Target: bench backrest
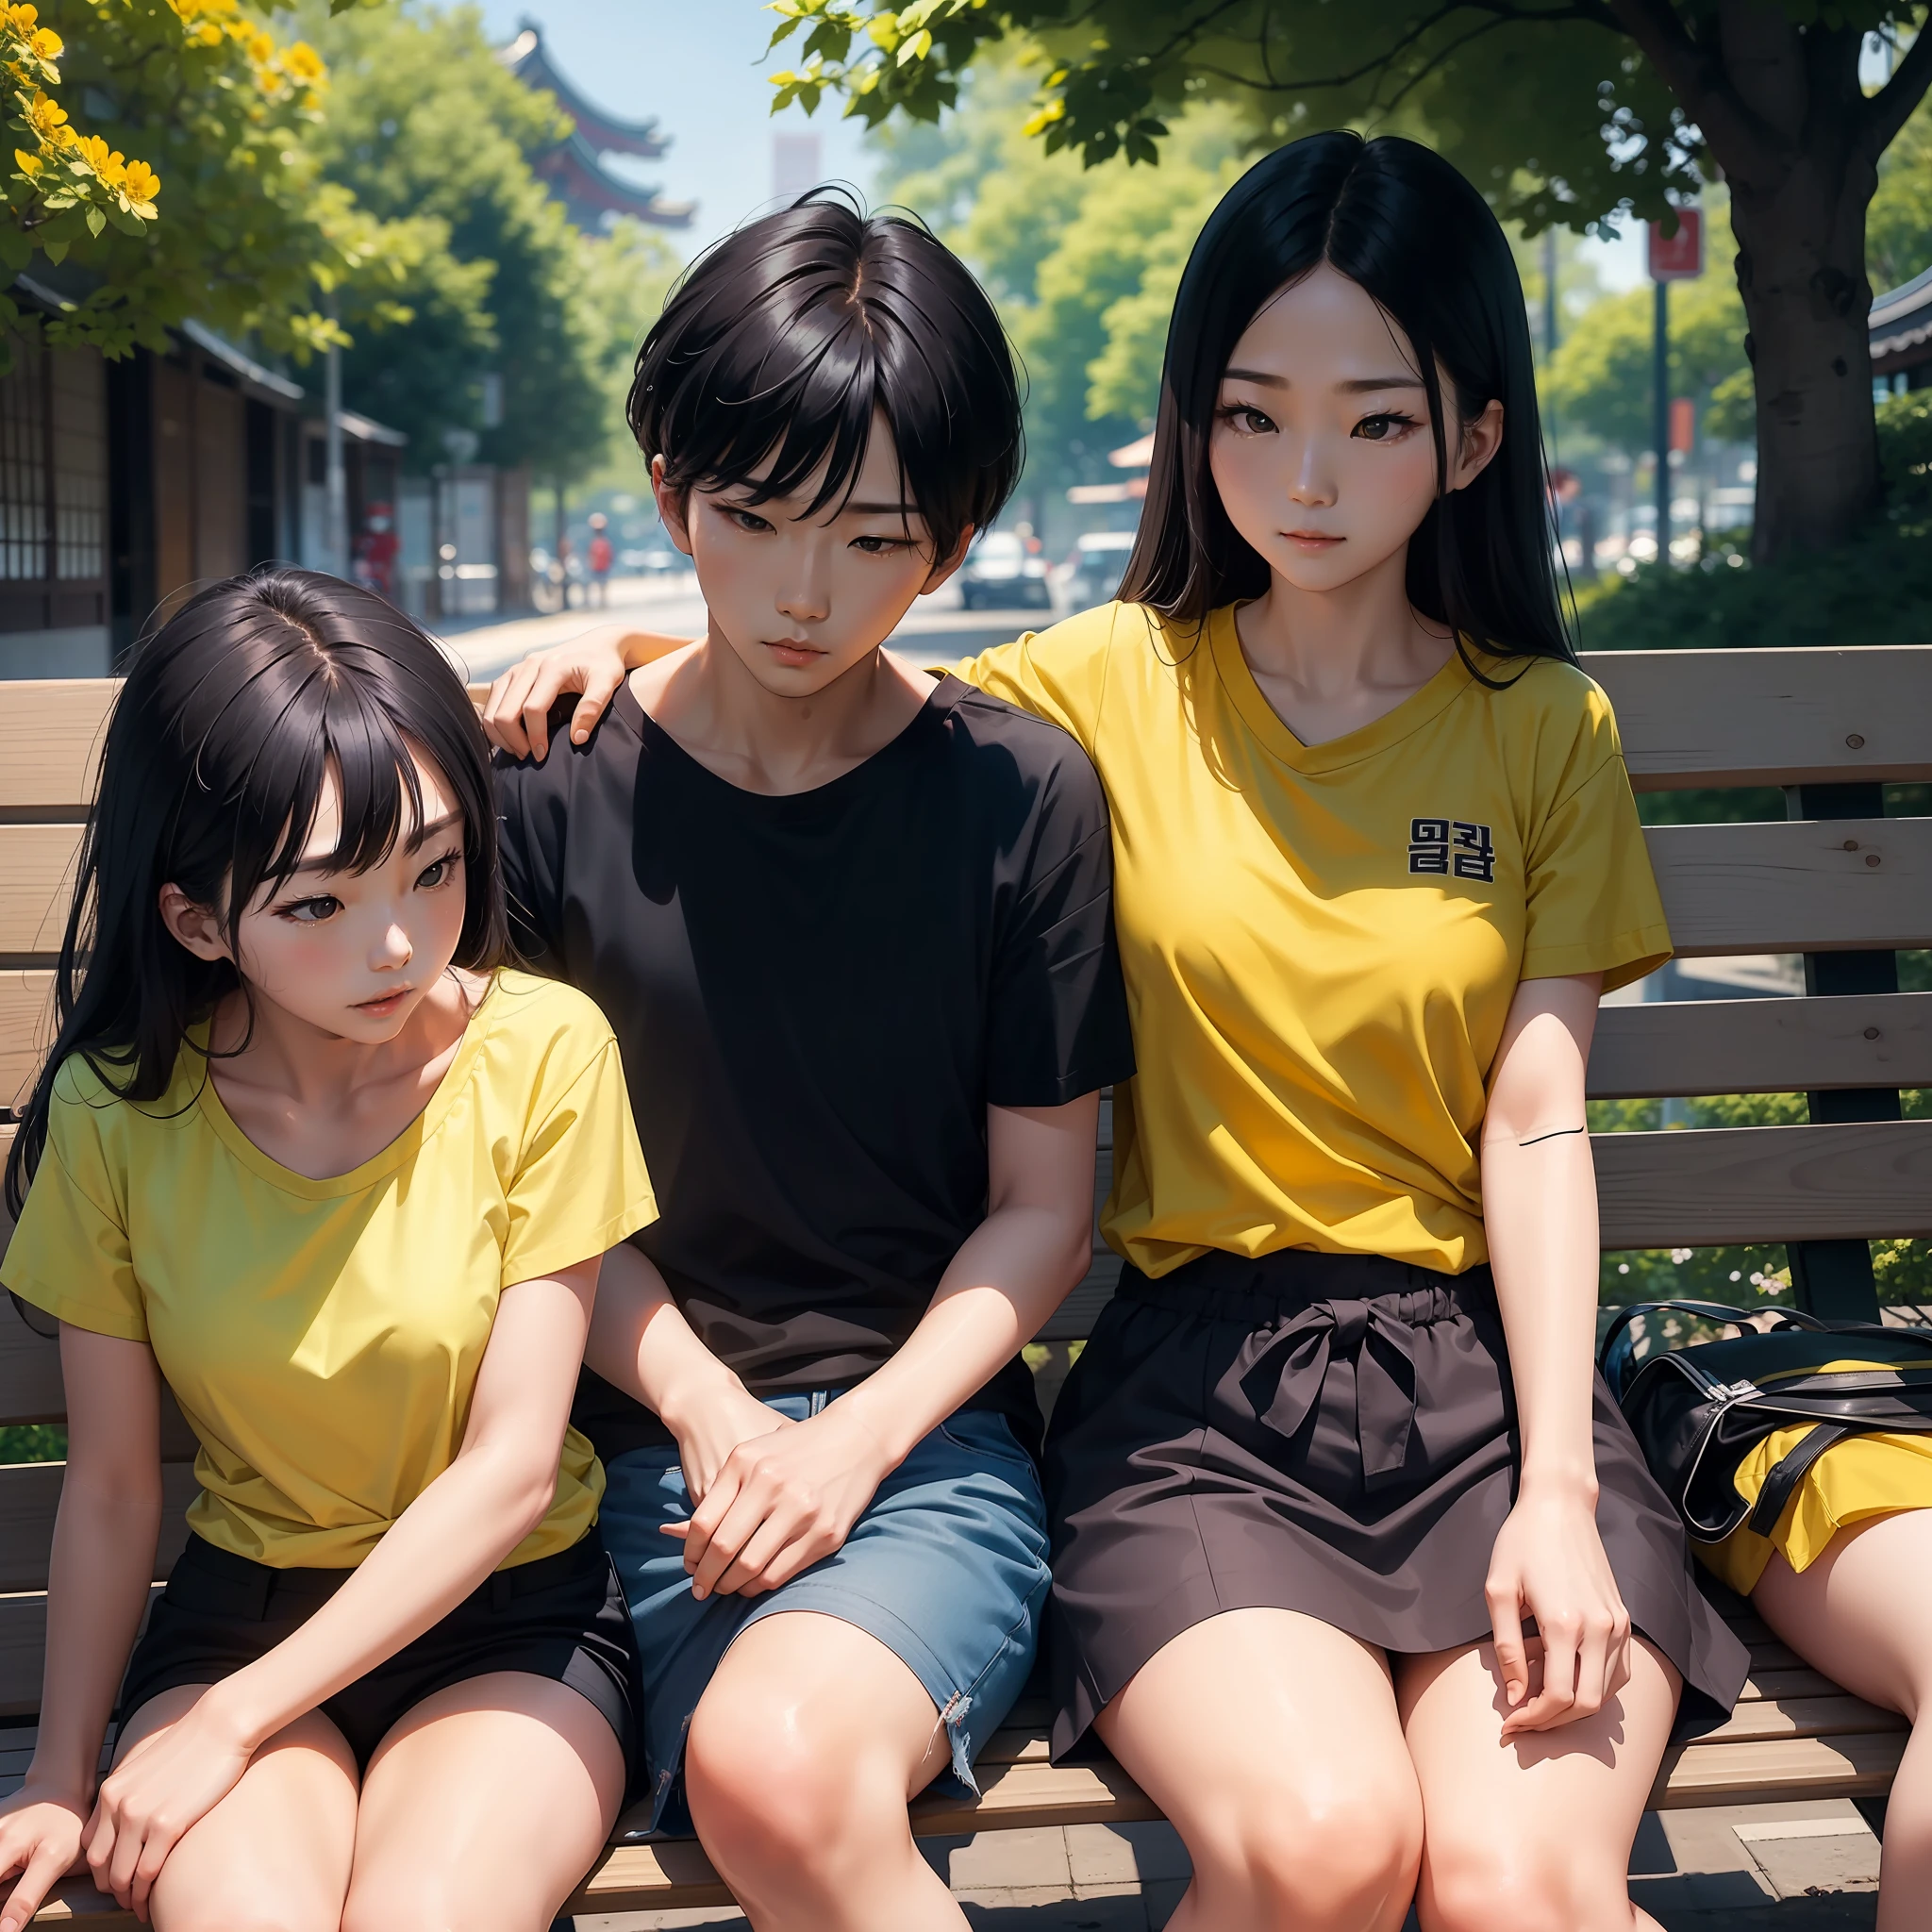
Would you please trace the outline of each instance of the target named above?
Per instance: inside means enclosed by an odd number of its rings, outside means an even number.
[[[1589,1071],[1593,1098],[1803,1091],[1812,1095],[1812,1125],[1601,1135],[1594,1141],[1607,1249],[1787,1241],[1817,1256],[1874,1238],[1932,1235],[1932,1121],[1898,1120],[1897,1090],[1932,1085],[1932,994],[1884,991],[1892,952],[1932,945],[1932,818],[1884,818],[1882,783],[1932,781],[1932,648],[1624,653],[1585,658],[1615,704],[1632,779],[1640,791],[1784,786],[1794,815],[1784,822],[1655,826],[1647,835],[1673,934],[1684,957],[1801,952],[1812,958],[1807,983],[1838,995],[1619,1006],[1603,1010]],[[51,974],[112,683],[90,681],[0,684],[0,1108],[19,1102],[49,1037]],[[0,1467],[0,1715],[32,1710],[38,1702],[47,1557],[60,1467]],[[58,1421],[65,1414],[56,1351],[0,1302],[0,1423]],[[192,1494],[192,1439],[171,1412],[164,1441],[170,1506],[158,1569],[163,1575],[181,1543],[180,1510]],[[1083,1337],[1114,1284],[1119,1262],[1098,1248],[1093,1270],[1043,1333],[1048,1341]],[[1111,1181],[1111,1128],[1104,1112],[1100,1187]]]

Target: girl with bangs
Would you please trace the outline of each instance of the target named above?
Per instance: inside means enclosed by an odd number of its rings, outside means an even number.
[[[958,666],[958,676],[1067,728],[1102,774],[1115,834],[1118,922],[1138,1070],[1115,1095],[1115,1178],[1102,1230],[1126,1265],[1053,1414],[1045,1464],[1052,1514],[1057,1754],[1095,1733],[1180,1829],[1194,1873],[1173,1932],[1397,1932],[1412,1904],[1424,1932],[1633,1932],[1628,1853],[1673,1728],[1716,1723],[1742,1686],[1746,1657],[1692,1581],[1683,1532],[1592,1367],[1599,1238],[1583,1083],[1598,995],[1660,964],[1671,946],[1607,702],[1576,666],[1558,606],[1526,311],[1506,237],[1475,188],[1418,143],[1334,132],[1302,139],[1257,162],[1208,218],[1181,279],[1166,352],[1145,509],[1118,600]],[[580,687],[577,729],[658,640],[597,639],[522,671],[517,693],[532,713]]]
[[[465,690],[430,638],[369,591],[300,570],[270,569],[203,591],[141,647],[114,708],[57,978],[58,1034],[27,1104],[6,1176],[17,1225],[0,1273],[16,1298],[58,1318],[70,1444],[51,1560],[47,1652],[38,1747],[22,1790],[0,1805],[0,1873],[18,1874],[0,1927],[16,1932],[82,1856],[99,1887],[164,1932],[446,1924],[541,1932],[605,1843],[625,1792],[636,1664],[629,1619],[595,1526],[604,1472],[567,1417],[604,1253],[655,1212],[610,1028],[582,994],[501,967],[506,933],[487,746]],[[186,1543],[137,1642],[162,1528],[159,1435],[164,1381],[199,1441]],[[111,1716],[113,1769],[97,1774]]]

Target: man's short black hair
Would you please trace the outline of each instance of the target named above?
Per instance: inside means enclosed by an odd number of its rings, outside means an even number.
[[[807,513],[815,515],[844,499],[864,459],[876,410],[891,427],[908,498],[926,523],[939,558],[949,556],[966,528],[988,528],[1016,484],[1023,459],[1021,396],[1012,354],[991,303],[964,265],[916,219],[900,213],[868,215],[838,191],[815,190],[790,208],[748,224],[704,253],[686,272],[640,350],[625,414],[646,459],[662,455],[672,489],[751,487],[756,503],[793,493],[825,462],[825,475]],[[770,473],[754,482],[752,474],[770,456]]]

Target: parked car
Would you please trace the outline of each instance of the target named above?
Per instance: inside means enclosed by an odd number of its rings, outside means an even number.
[[[1135,539],[1134,531],[1109,530],[1085,533],[1077,539],[1074,551],[1056,574],[1059,608],[1070,613],[1089,608],[1113,599]]]
[[[961,604],[964,608],[1052,608],[1045,559],[1030,550],[1018,533],[995,530],[978,540],[958,575]]]

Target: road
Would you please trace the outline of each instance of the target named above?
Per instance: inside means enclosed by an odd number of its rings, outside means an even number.
[[[608,612],[576,608],[550,615],[454,624],[436,628],[473,683],[490,680],[529,652],[565,641],[612,619],[675,635],[696,636],[704,627],[705,608],[692,573],[665,577],[630,577],[612,580]],[[958,607],[957,591],[949,585],[916,605],[890,641],[895,652],[921,664],[946,662],[1052,623],[1053,613],[1041,610],[966,611]]]

